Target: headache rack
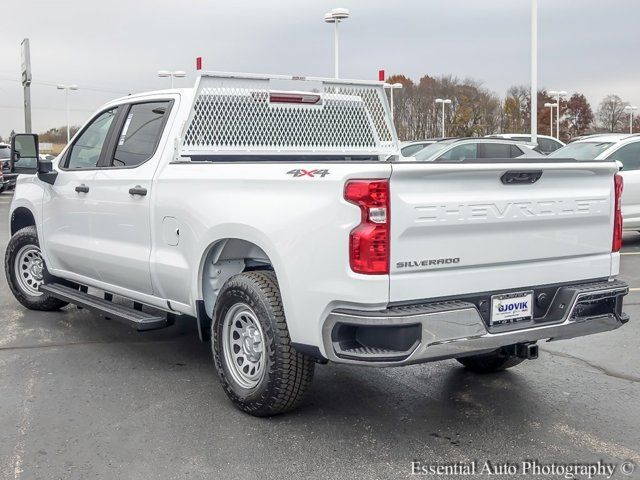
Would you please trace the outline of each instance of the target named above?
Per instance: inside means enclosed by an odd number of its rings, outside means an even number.
[[[391,117],[383,82],[209,72],[205,72],[198,78],[191,110],[181,138],[180,154],[183,158],[204,155],[286,155],[377,156],[383,159],[398,152],[398,141]]]

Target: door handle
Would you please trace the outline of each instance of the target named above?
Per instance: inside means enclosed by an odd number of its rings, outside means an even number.
[[[83,184],[80,185],[75,187],[75,191],[79,193],[87,193],[89,192],[89,188],[87,185]]]
[[[129,194],[133,195],[137,195],[144,196],[147,194],[147,189],[138,185],[136,185],[136,186],[129,189]]]

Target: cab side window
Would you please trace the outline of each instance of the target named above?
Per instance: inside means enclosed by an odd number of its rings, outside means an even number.
[[[489,143],[484,144],[480,144],[481,153],[480,154],[480,158],[497,159],[502,159],[511,158],[511,144]]]
[[[65,168],[72,169],[79,169],[96,168],[100,158],[107,136],[115,118],[117,109],[115,108],[104,112],[94,119],[74,143],[71,147],[65,163]]]
[[[123,126],[119,134],[113,157],[110,166],[115,167],[135,167],[150,159],[154,155],[169,113],[170,102],[163,101],[161,102],[150,102],[131,105],[125,117]]]
[[[612,154],[608,159],[622,162],[624,171],[635,170],[640,170],[640,142],[635,142],[622,147]]]

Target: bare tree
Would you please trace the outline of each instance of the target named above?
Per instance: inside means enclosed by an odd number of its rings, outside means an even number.
[[[436,98],[450,98],[453,102],[445,108],[446,136],[473,136],[489,134],[499,130],[500,102],[496,95],[483,87],[481,83],[473,79],[460,80],[452,76],[432,77],[425,75],[416,83],[402,75],[395,75],[386,79],[390,83],[401,82],[404,88],[394,93],[394,102],[395,106],[394,119],[399,138],[405,140],[409,140],[440,137],[442,109],[434,103]]]
[[[624,123],[625,115],[624,108],[627,104],[618,96],[612,94],[605,97],[600,104],[598,109],[597,116],[600,125],[605,131],[612,132],[621,131],[624,127]]]

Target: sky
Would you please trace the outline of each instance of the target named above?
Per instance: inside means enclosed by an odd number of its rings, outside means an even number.
[[[70,123],[82,125],[101,104],[126,94],[169,87],[169,79],[156,77],[158,69],[185,70],[188,77],[176,80],[176,86],[192,86],[195,81],[195,57],[202,56],[206,70],[321,76],[333,76],[333,27],[323,22],[324,13],[338,6],[350,9],[351,17],[340,25],[340,73],[343,78],[376,78],[379,68],[389,74],[402,73],[416,80],[425,75],[451,75],[479,80],[502,97],[509,86],[530,83],[530,0],[234,0],[224,2],[217,0],[0,0],[0,11],[5,13],[0,31],[0,135],[6,137],[11,130],[24,131],[23,99],[20,78],[20,43],[24,37],[30,38],[33,77],[32,96],[33,131],[38,132],[66,124],[65,95],[55,84],[78,84],[79,90],[70,93]],[[636,0],[539,0],[539,87],[585,93],[595,111],[603,96],[613,93],[632,104],[640,106],[640,3]]]

